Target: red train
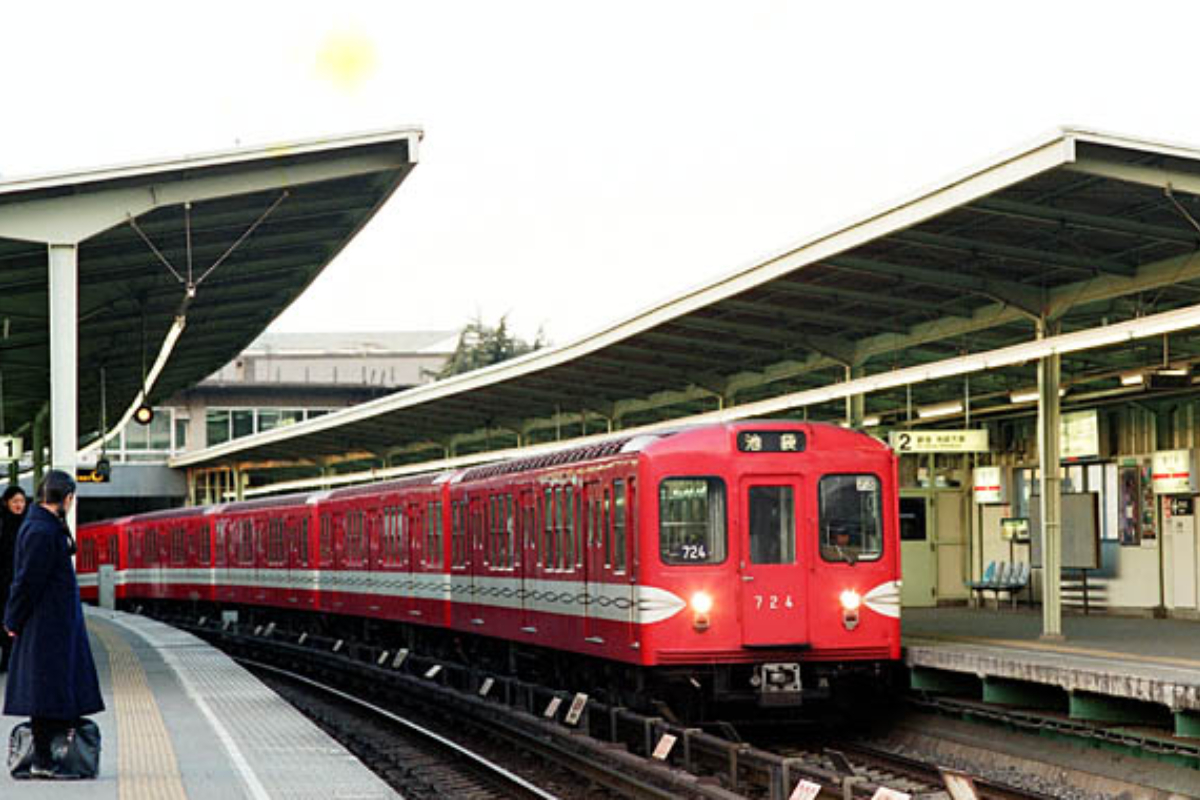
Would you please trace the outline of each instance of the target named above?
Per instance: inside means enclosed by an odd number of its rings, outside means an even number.
[[[462,470],[340,490],[147,514],[83,526],[79,533],[78,571],[84,599],[97,600],[99,567],[112,564],[118,603],[157,602],[270,610],[271,619],[302,612],[327,624],[388,623],[390,635],[432,637],[475,648],[481,658],[530,656],[542,665],[569,663],[591,679],[661,680],[703,693],[705,699],[754,698],[763,705],[789,705],[827,693],[847,675],[874,675],[900,656],[897,460],[888,448],[871,437],[829,425],[753,420],[635,436]]]

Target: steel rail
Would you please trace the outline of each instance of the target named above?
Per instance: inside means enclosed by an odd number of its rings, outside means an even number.
[[[535,800],[561,800],[558,796],[545,791],[509,770],[441,735],[377,705],[336,688],[291,671],[251,659],[237,658],[236,661],[249,669],[267,672],[318,691],[386,721],[391,725],[402,728],[409,734],[452,754],[454,758],[468,762],[472,766],[515,793],[513,797]]]

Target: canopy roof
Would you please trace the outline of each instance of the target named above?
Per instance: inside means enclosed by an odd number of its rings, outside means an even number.
[[[1068,334],[1195,304],[1200,293],[1200,150],[1068,127],[929,189],[631,317],[586,338],[480,371],[410,390],[305,423],[233,441],[175,459],[174,465],[301,463],[374,454],[413,459],[514,444],[507,431],[521,432],[521,443],[604,428],[611,420],[622,429],[739,405],[1032,341],[1039,325]],[[1074,398],[1094,399],[1118,391],[1120,372],[1162,360],[1164,342],[1159,338],[1065,354],[1061,373]],[[908,418],[914,405],[964,397],[963,380],[912,382],[912,403],[903,385],[872,392],[866,399],[866,414]],[[1011,409],[1009,393],[1035,383],[1034,362],[972,374],[969,391],[978,414],[989,405]],[[801,396],[810,417],[838,418],[846,412],[844,400]],[[1171,362],[1200,358],[1200,340],[1179,332],[1169,340]]]
[[[105,406],[105,424],[110,428],[139,392],[177,315],[184,315],[187,323],[150,394],[152,400],[193,384],[227,363],[289,305],[380,208],[415,165],[421,131],[408,128],[232,150],[197,156],[0,182],[0,430],[24,430],[49,397],[49,336],[47,244],[78,244],[78,301],[79,429],[83,441],[95,437],[101,426],[101,399]]]

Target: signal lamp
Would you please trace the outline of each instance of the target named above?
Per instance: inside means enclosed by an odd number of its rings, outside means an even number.
[[[133,417],[136,422],[142,425],[149,425],[152,421],[154,417],[154,412],[152,408],[144,404],[137,408]]]

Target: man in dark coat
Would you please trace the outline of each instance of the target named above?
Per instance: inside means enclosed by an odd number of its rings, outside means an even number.
[[[8,590],[12,588],[13,570],[13,554],[17,548],[17,531],[21,530],[21,525],[25,520],[25,493],[20,486],[13,485],[4,490],[4,494],[0,499],[0,620],[4,620],[4,610],[8,603]],[[0,672],[8,671],[8,660],[12,653],[12,640],[0,630]]]
[[[76,544],[64,520],[75,498],[75,481],[63,471],[50,470],[38,492],[39,503],[30,510],[18,535],[15,552],[14,575],[4,619],[4,626],[15,641],[6,688],[4,715],[31,716],[35,754],[30,776],[46,778],[55,776],[50,747],[55,732],[71,727],[79,717],[105,709],[86,631],[77,582],[71,559]]]

